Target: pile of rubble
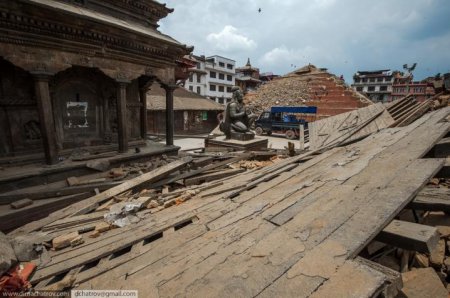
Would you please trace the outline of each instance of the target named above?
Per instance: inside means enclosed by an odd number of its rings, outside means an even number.
[[[323,69],[319,69],[312,65],[308,65],[284,76],[277,78],[262,85],[255,91],[247,93],[244,100],[252,108],[255,113],[259,113],[265,110],[269,110],[273,106],[301,106],[305,105],[318,107],[318,117],[331,116],[372,104],[370,100],[345,85],[344,81]]]

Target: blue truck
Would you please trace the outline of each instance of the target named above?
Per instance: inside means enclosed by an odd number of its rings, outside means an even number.
[[[279,133],[284,134],[289,139],[293,139],[299,136],[299,127],[303,124],[307,129],[308,123],[315,120],[317,112],[317,107],[313,106],[291,107],[274,106],[268,111],[264,111],[255,122],[255,133],[258,135],[265,133],[270,136],[272,133]]]

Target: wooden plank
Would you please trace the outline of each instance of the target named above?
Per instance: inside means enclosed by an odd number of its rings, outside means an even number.
[[[92,213],[84,215],[75,216],[59,220],[56,221],[50,224],[43,227],[41,231],[48,231],[56,229],[72,227],[77,225],[84,224],[99,220],[104,218],[104,216],[105,212],[94,212],[96,213]]]
[[[192,161],[192,157],[185,157],[181,159],[173,162],[172,162],[161,167],[124,182],[121,184],[97,195],[84,201],[83,211],[73,213],[72,216],[86,213],[89,209],[93,210],[101,203],[121,193],[145,183],[149,184],[158,180],[176,171],[185,166]]]
[[[408,207],[414,209],[420,210],[435,211],[441,211],[450,212],[450,188],[436,188],[427,187],[423,188],[411,203],[410,203]]]
[[[330,117],[310,123],[309,127],[310,133],[310,148],[314,150],[323,147],[331,147],[348,140],[358,139],[384,128],[393,123],[394,121],[382,104],[377,104],[346,113]],[[373,121],[379,117],[383,120],[375,121]]]
[[[25,199],[21,199],[23,200],[16,201],[10,204],[11,208],[16,209],[20,209],[33,204],[33,201],[27,198]]]
[[[12,232],[12,234],[19,234],[34,231],[48,224],[65,217],[84,214],[95,209],[101,203],[132,188],[140,185],[144,183],[151,183],[156,181],[183,167],[191,161],[192,157],[184,157],[184,158],[168,164],[132,179],[108,190],[83,201],[74,204],[64,209],[56,211],[41,221],[30,223],[19,228]]]
[[[356,262],[364,265],[382,273],[386,276],[386,284],[383,289],[382,293],[383,297],[397,297],[397,295],[403,286],[402,278],[401,274],[397,271],[391,269],[380,264],[366,259],[361,257],[357,257],[353,260]]]
[[[328,280],[308,297],[314,298],[330,297],[352,297],[367,298],[376,297],[383,291],[387,278],[384,274],[372,268],[360,263],[352,261],[347,261],[339,268],[335,274],[331,275],[329,280]]]
[[[123,181],[118,182],[113,182],[94,184],[87,185],[66,187],[57,189],[46,189],[37,191],[35,190],[26,190],[16,191],[4,193],[0,195],[0,204],[8,204],[12,202],[26,198],[33,200],[38,200],[40,199],[57,197],[94,191],[95,187],[102,191],[106,190],[119,185],[123,183]]]
[[[126,237],[119,233],[116,237],[112,237],[105,239],[108,241],[101,241],[97,242],[93,245],[83,246],[78,249],[73,250],[68,254],[64,254],[59,257],[54,257],[51,262],[44,267],[37,270],[30,281],[33,283],[37,283],[51,276],[53,276],[68,270],[102,258],[120,250],[163,232],[170,227],[184,222],[191,219],[193,215],[187,215],[183,218],[179,218],[171,222],[161,224],[151,227],[145,226],[134,230],[133,233]]]
[[[397,247],[412,251],[416,251],[424,253],[431,253],[435,248],[440,238],[437,228],[435,227],[397,220],[393,220],[390,224],[383,229],[375,238],[375,240]]]
[[[250,158],[252,157],[252,153],[245,153],[238,156],[216,163],[211,164],[207,166],[194,170],[183,173],[172,178],[166,179],[160,182],[155,183],[150,187],[155,188],[168,184],[200,174],[204,172],[222,167],[232,163],[238,162],[238,161]]]
[[[24,225],[29,223],[33,221],[41,220],[45,221],[45,220],[50,213],[55,211],[66,207],[92,195],[89,193],[83,193],[79,194],[66,196],[55,198],[51,198],[43,200],[34,201],[34,204],[23,208],[15,210],[11,210],[7,212],[2,212],[0,215],[0,230],[5,232]]]
[[[241,169],[237,169],[223,170],[222,171],[213,173],[196,176],[190,178],[184,179],[184,185],[187,186],[193,185],[200,184],[227,177],[235,175],[246,171],[246,169],[240,168]]]

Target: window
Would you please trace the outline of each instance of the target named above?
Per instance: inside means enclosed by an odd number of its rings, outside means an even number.
[[[380,86],[380,91],[387,91],[387,86]]]
[[[199,74],[197,74],[197,83],[201,83],[201,75]]]
[[[369,93],[371,91],[375,91],[375,86],[369,86],[368,89]]]
[[[228,86],[226,90],[227,90],[228,93],[231,93],[232,91],[232,87],[230,87]]]
[[[378,77],[377,80],[377,82],[382,82],[383,80],[383,78],[382,77]]]
[[[270,113],[268,112],[266,112],[262,114],[261,119],[269,119],[270,117]]]
[[[223,73],[219,73],[219,78],[220,80],[224,80],[225,78],[225,77]]]
[[[193,91],[193,86],[189,86],[189,90],[192,91]]]
[[[212,91],[216,91],[216,85],[211,84],[209,90]]]
[[[224,92],[224,86],[219,86],[218,89],[219,92]]]
[[[225,63],[221,62],[219,62],[219,66],[221,67],[225,67]]]
[[[227,81],[232,81],[232,76],[231,75],[227,75]]]
[[[193,82],[193,75],[192,72],[189,76],[189,82]]]
[[[375,82],[375,78],[371,78],[370,77],[369,82]]]
[[[212,78],[216,78],[216,72],[212,71],[210,71],[210,77]]]
[[[197,86],[196,91],[197,89],[197,94],[200,94],[201,92],[201,87],[199,86]]]
[[[227,68],[231,70],[233,69],[233,65],[231,64],[227,64]]]
[[[223,104],[224,104],[224,98],[222,97],[223,98],[218,98],[218,103]]]
[[[363,82],[367,82],[367,78],[363,78],[362,81]]]
[[[201,63],[199,62],[197,62],[196,67],[198,69],[202,68],[201,67]]]
[[[360,81],[360,79],[359,78],[355,78],[354,81],[355,83],[359,83]]]
[[[360,92],[364,91],[363,90],[363,87],[357,87],[356,90]]]

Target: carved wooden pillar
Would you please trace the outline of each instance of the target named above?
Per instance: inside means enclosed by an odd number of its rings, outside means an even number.
[[[178,87],[175,85],[163,85],[164,90],[165,88],[166,94],[166,145],[172,145],[174,144],[173,139],[174,141],[174,113],[173,100],[173,96],[174,90]]]
[[[54,126],[53,112],[48,83],[49,82],[50,74],[44,73],[32,73],[34,80],[35,92],[37,103],[41,133],[45,154],[47,164],[54,164],[58,162],[56,139],[55,124]]]
[[[139,91],[140,101],[141,105],[140,110],[140,124],[141,138],[145,141],[147,138],[147,92],[148,88],[141,87]]]
[[[126,89],[129,83],[128,81],[117,81],[117,108],[118,130],[118,135],[119,153],[123,153],[128,151],[128,129],[127,120]]]

